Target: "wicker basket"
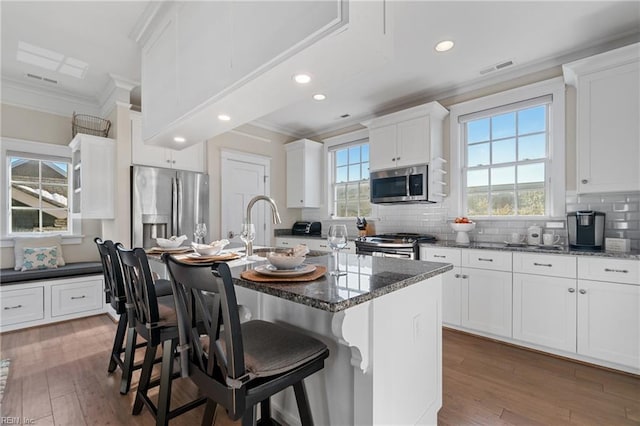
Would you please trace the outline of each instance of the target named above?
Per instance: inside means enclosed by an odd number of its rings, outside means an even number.
[[[82,133],[96,136],[107,137],[112,123],[108,120],[102,118],[84,114],[76,114],[74,111],[72,121],[72,137],[75,137],[77,133]]]

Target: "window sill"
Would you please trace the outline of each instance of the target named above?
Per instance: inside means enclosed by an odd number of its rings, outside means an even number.
[[[62,245],[82,244],[84,235],[62,235]],[[14,247],[14,238],[19,236],[4,236],[0,238],[0,248],[10,248]],[[38,234],[34,234],[30,235],[24,235],[19,237],[36,237],[40,236],[44,237],[46,235]]]

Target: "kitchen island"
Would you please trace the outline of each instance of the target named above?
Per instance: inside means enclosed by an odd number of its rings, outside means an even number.
[[[242,279],[240,274],[261,264],[235,261],[231,263],[239,303],[249,308],[254,319],[262,319],[292,326],[322,340],[330,348],[330,356],[325,363],[325,369],[305,380],[315,424],[323,425],[343,425],[436,424],[438,411],[442,404],[441,274],[453,268],[450,264],[343,254],[339,256],[340,270],[347,270],[347,275],[338,277],[327,275],[314,281],[304,283],[259,283]],[[299,424],[294,394],[288,390],[272,398],[274,417],[286,424]],[[329,270],[334,268],[332,256],[307,257],[307,263],[323,265]]]

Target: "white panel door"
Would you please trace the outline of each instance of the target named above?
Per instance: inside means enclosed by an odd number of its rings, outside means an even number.
[[[553,348],[572,352],[576,351],[576,292],[577,283],[575,279],[516,273],[513,276],[513,337],[516,339]]]
[[[302,147],[287,150],[286,155],[286,169],[287,183],[286,190],[287,208],[300,208],[305,206],[304,200],[306,196],[305,191],[305,151],[303,145]]]
[[[597,281],[578,280],[578,353],[584,355],[632,367],[640,371],[640,286]]]
[[[264,164],[259,164],[229,159],[222,159],[225,163],[221,180],[221,238],[226,238],[233,242],[243,244],[239,238],[242,223],[245,219],[247,205],[254,196],[265,195],[265,168]],[[269,246],[271,241],[271,227],[265,222],[265,212],[268,207],[265,202],[260,201],[252,208],[252,222],[255,226],[256,232],[256,237],[254,241],[254,246]]]
[[[442,321],[444,325],[448,324],[457,326],[461,325],[461,267],[454,267],[452,270],[442,274],[443,287],[442,294]]]
[[[462,268],[462,300],[461,323],[464,327],[505,337],[511,337],[512,333],[512,272],[484,270],[471,268]]]

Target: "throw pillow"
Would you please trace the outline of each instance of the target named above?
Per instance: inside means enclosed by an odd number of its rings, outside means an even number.
[[[38,269],[58,268],[57,249],[56,245],[51,247],[29,248],[23,248],[23,264],[21,270],[22,271]]]
[[[18,237],[14,239],[14,249],[15,265],[14,269],[18,271],[22,269],[23,264],[24,248],[32,248],[56,246],[57,250],[57,266],[65,266],[65,261],[63,257],[62,244],[62,239],[61,235],[50,235],[52,236],[34,237]]]

